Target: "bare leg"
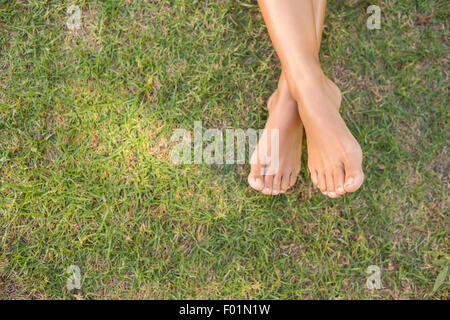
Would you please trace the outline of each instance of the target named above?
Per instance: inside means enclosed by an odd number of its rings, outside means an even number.
[[[300,168],[302,135],[303,133],[303,128],[299,114],[297,103],[291,95],[289,89],[287,81],[283,71],[282,71],[277,89],[268,100],[269,118],[265,126],[266,130],[274,129],[278,129],[280,133],[280,160],[279,173],[263,175],[261,162],[259,158],[252,162],[252,167],[248,179],[249,184],[256,190],[260,190],[266,194],[274,194],[283,193],[295,184]],[[318,51],[320,47],[320,39],[322,35],[323,23],[325,12],[326,0],[314,0],[314,12],[316,19],[316,32],[318,40],[317,47]],[[257,150],[261,148],[265,149],[270,149],[270,140],[267,135],[263,135],[259,143]],[[256,150],[252,158],[259,157]]]
[[[348,129],[338,111],[342,96],[338,87],[328,78],[323,74],[319,61],[318,49],[317,44],[320,37],[315,31],[317,18],[312,0],[258,0],[259,4],[274,46],[280,58],[286,79],[292,96],[297,102],[298,110],[307,135],[308,153],[308,164],[313,183],[331,197],[335,197],[346,192],[356,191],[362,184],[364,177],[361,166],[362,160],[362,153],[359,144]]]

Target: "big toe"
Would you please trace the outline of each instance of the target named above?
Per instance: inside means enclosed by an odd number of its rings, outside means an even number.
[[[252,169],[249,175],[248,176],[248,182],[251,187],[256,190],[261,191],[264,187],[264,179],[262,175],[260,174],[260,170],[257,168],[253,168],[252,166]]]
[[[360,168],[359,170],[351,171],[348,174],[346,170],[346,172],[345,183],[344,188],[346,192],[353,192],[359,189],[362,184],[364,180],[364,174],[363,172]]]
[[[345,175],[345,181],[344,188],[346,192],[353,192],[359,189],[362,184],[364,180],[364,174],[362,170],[362,158],[363,160],[362,153],[361,149],[358,144],[353,150],[353,156],[349,157],[344,161]]]

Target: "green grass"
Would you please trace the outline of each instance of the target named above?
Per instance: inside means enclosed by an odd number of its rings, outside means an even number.
[[[364,167],[367,179],[360,191],[331,201],[312,188],[304,156],[300,180],[290,194],[273,197],[264,196],[247,186],[248,165],[175,165],[170,161],[171,135],[175,128],[193,129],[194,121],[202,120],[205,128],[263,128],[266,117],[265,101],[276,87],[280,69],[258,9],[254,1],[133,1],[129,0],[79,1],[0,0],[0,298],[121,298],[364,299],[449,299],[449,279],[433,294],[434,281],[443,267],[434,260],[449,259],[449,187],[448,1],[372,1],[382,8],[381,30],[366,29],[367,3],[337,5],[329,1],[321,57],[326,73],[337,82],[345,95],[341,113],[365,152]],[[82,270],[82,291],[75,295],[65,289],[66,268],[77,264]],[[69,4],[78,4],[82,10],[83,28],[74,34],[65,26]],[[367,269],[371,264],[381,267],[382,290],[366,289]],[[418,16],[431,16],[427,24],[417,26]]]

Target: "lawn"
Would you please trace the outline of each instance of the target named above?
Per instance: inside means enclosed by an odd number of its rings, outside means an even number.
[[[81,1],[0,0],[0,299],[23,298],[48,299],[179,299],[449,299],[449,284],[446,274],[439,289],[433,290],[436,278],[450,264],[449,239],[449,76],[448,25],[450,10],[446,1],[329,1],[321,52],[324,69],[345,93],[341,113],[363,149],[366,180],[361,190],[332,201],[313,188],[307,170],[306,148],[298,183],[288,194],[272,197],[256,192],[246,184],[249,165],[173,164],[169,155],[173,147],[171,136],[176,128],[194,129],[194,121],[202,121],[204,128],[263,128],[267,115],[265,102],[276,87],[280,68],[255,0],[194,1],[135,1],[127,0]],[[369,30],[366,26],[368,4],[378,4],[381,9],[381,30]],[[81,7],[82,28],[71,32],[66,25],[70,4]],[[81,290],[66,289],[67,268],[73,264],[81,269]],[[374,265],[381,269],[381,289],[367,289],[368,267]]]

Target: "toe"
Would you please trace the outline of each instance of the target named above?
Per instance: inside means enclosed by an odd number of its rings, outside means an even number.
[[[355,166],[350,163],[345,166],[345,181],[344,188],[346,192],[353,192],[357,190],[362,184],[364,180],[364,173],[363,173],[360,165]]]
[[[286,192],[290,186],[290,173],[287,173],[283,175],[281,181],[281,188],[282,192]]]
[[[343,166],[336,166],[333,170],[333,177],[335,189],[335,191],[337,195],[341,195],[345,194],[344,183],[344,170]]]
[[[248,182],[250,186],[256,190],[260,191],[263,189],[264,185],[264,179],[261,173],[260,169],[252,166],[252,169],[248,177]]]
[[[337,196],[337,194],[335,192],[334,185],[334,181],[333,176],[331,171],[330,171],[326,173],[326,179],[327,195],[332,198],[336,198]]]
[[[273,182],[274,176],[272,175],[268,175],[264,177],[264,187],[262,191],[263,193],[268,195],[272,193]]]
[[[275,195],[276,195],[282,192],[281,187],[282,175],[276,175],[274,179],[273,184],[272,194]]]
[[[290,188],[295,185],[299,171],[300,170],[295,170],[292,172],[291,173],[289,177],[289,188]]]
[[[322,174],[318,173],[318,186],[322,193],[326,195],[327,186],[326,185],[326,178],[324,174]]]
[[[317,187],[318,185],[318,178],[317,171],[313,168],[308,169],[310,170],[311,179],[313,184]]]

